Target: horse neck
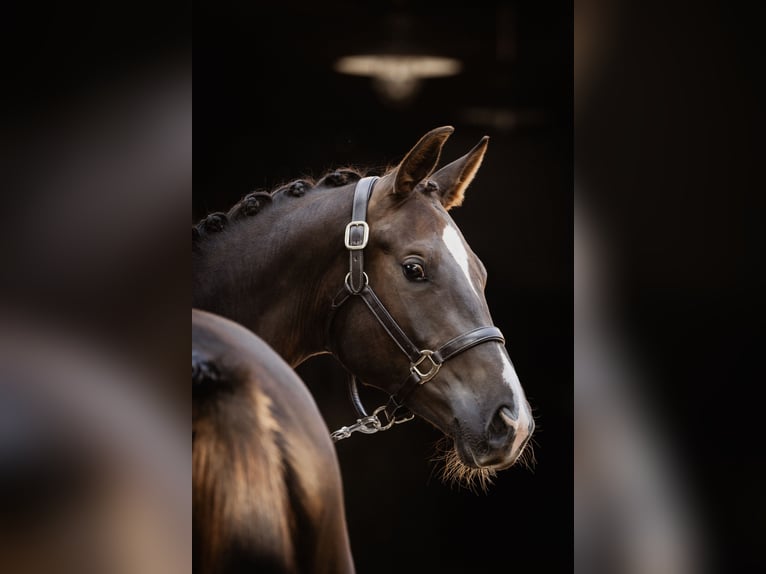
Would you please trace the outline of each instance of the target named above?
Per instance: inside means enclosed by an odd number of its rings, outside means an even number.
[[[194,256],[193,271],[193,306],[216,313],[236,321],[259,335],[289,363],[295,367],[310,356],[326,352],[327,327],[333,298],[342,286],[348,262],[343,243],[344,230],[350,216],[353,186],[340,188],[323,188],[312,190],[300,198],[285,196],[275,198],[274,203],[259,214],[232,225],[224,231],[207,239]]]

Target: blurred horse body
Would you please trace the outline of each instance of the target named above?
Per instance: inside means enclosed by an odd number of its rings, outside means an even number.
[[[255,335],[235,323],[215,315],[193,309],[192,316],[193,449],[193,514],[194,571],[202,573],[228,573],[249,571],[278,574],[298,572],[341,574],[354,572],[346,527],[340,474],[335,451],[322,418],[308,390],[291,368],[267,345]]]

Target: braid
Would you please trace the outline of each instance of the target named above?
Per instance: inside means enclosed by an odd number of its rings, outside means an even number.
[[[302,197],[312,190],[321,187],[341,187],[357,181],[362,178],[364,174],[355,168],[341,168],[328,173],[316,182],[310,179],[299,179],[282,186],[271,192],[261,191],[250,192],[235,204],[227,213],[221,212],[216,212],[209,214],[192,227],[192,251],[199,251],[201,245],[206,237],[223,232],[230,224],[256,215],[273,203],[277,197],[281,195],[298,198]]]

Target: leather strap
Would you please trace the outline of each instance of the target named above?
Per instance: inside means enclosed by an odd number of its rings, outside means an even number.
[[[352,293],[359,293],[367,283],[367,279],[364,273],[364,252],[369,236],[369,227],[366,220],[368,202],[378,177],[365,177],[358,182],[355,189],[352,207],[351,223],[347,224],[345,242],[350,255],[349,274],[347,281],[347,285]]]
[[[445,362],[449,359],[475,346],[488,341],[497,341],[504,344],[505,340],[500,330],[497,327],[492,326],[488,327],[480,327],[454,338],[443,345],[434,353],[432,358],[437,362]]]
[[[446,361],[471,348],[483,343],[493,341],[504,344],[505,340],[501,332],[497,327],[480,327],[451,339],[430,355],[430,360],[437,370]],[[402,406],[407,399],[418,386],[431,379],[423,380],[418,371],[411,368],[411,372],[391,398],[396,406]]]
[[[367,417],[369,416],[361,400],[359,393],[356,376],[350,373],[348,386],[349,396],[352,403],[359,417]]]
[[[421,353],[417,346],[410,340],[390,314],[373,290],[371,286],[367,285],[357,294],[364,302],[378,321],[396,344],[409,359],[412,363],[416,361],[420,358]]]

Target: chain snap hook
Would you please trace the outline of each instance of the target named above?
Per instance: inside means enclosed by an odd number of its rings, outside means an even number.
[[[391,413],[388,412],[389,403],[376,408],[371,415],[357,419],[355,423],[349,426],[344,426],[330,434],[334,443],[349,438],[353,433],[358,432],[365,434],[375,434],[375,433],[388,430],[394,426],[412,420],[415,415],[411,413],[401,418],[396,418],[396,411],[398,407]],[[381,414],[384,418],[385,423],[381,421]]]

